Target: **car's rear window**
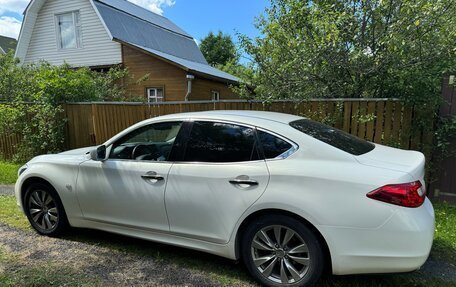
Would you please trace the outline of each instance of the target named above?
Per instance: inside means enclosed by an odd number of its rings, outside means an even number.
[[[361,155],[371,151],[375,148],[375,145],[357,137],[349,134],[345,132],[329,126],[311,120],[305,119],[290,122],[290,126],[314,138],[330,145],[353,155]]]

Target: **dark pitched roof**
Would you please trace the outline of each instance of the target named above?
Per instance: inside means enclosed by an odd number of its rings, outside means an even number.
[[[183,30],[168,19],[167,18],[152,12],[134,4],[131,2],[124,0],[97,0],[100,2],[115,8],[119,10],[139,18],[176,33],[181,34],[187,37],[192,38],[192,36],[188,34]]]
[[[196,44],[192,38],[162,27],[159,22],[150,22],[112,6],[103,3],[99,1],[94,1],[96,7],[106,26],[110,32],[112,37],[115,39],[149,48],[178,57],[184,59],[202,63],[207,63],[204,57]],[[130,6],[135,6],[129,2],[124,0],[103,0],[107,3],[125,2],[122,8]],[[155,14],[138,7],[151,15]]]
[[[0,35],[0,47],[4,52],[8,52],[11,48],[11,50],[15,50],[16,49],[17,41],[13,38],[11,38],[3,36]]]
[[[93,2],[108,31],[114,40],[131,45],[181,66],[198,73],[231,82],[239,82],[238,78],[212,67],[208,64],[195,41],[192,37],[168,19],[138,6],[126,0],[94,0]]]

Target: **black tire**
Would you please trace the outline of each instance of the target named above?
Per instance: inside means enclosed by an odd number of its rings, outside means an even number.
[[[32,183],[27,189],[24,196],[23,207],[26,215],[33,228],[40,234],[54,237],[62,234],[69,226],[66,214],[60,198],[54,188],[48,184],[42,183]],[[47,204],[43,203],[44,200]]]
[[[324,270],[325,262],[322,246],[318,239],[310,228],[301,222],[291,217],[280,215],[267,215],[254,220],[246,229],[241,240],[241,255],[245,265],[253,277],[260,283],[265,286],[270,286],[279,287],[290,286],[294,287],[301,286],[312,286],[319,280]],[[274,243],[274,251],[255,248],[256,244],[252,245],[253,241],[257,242],[266,243],[262,239],[260,231],[266,232],[267,238],[272,240],[268,243]],[[254,255],[257,260],[271,256],[272,253],[273,259],[257,267],[254,262]],[[308,251],[300,251],[300,255],[295,255],[299,249],[290,247],[293,243],[300,247],[304,242]],[[301,259],[307,255],[308,260],[308,264],[302,264],[294,260],[298,256],[304,256],[297,259]],[[267,277],[263,274],[273,262],[274,265],[273,272]],[[283,245],[285,235],[290,229],[290,234],[295,233],[287,243]],[[290,271],[296,271],[301,270],[299,280],[295,280]],[[276,237],[274,228],[282,227],[278,233],[280,240],[276,240]],[[282,269],[287,269],[284,273],[289,282],[281,279]],[[266,255],[260,255],[259,252],[265,252]],[[271,244],[266,244],[268,249]],[[276,241],[282,241],[278,245]],[[289,268],[291,263],[293,268]]]

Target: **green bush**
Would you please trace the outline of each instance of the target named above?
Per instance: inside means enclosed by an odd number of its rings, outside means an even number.
[[[61,104],[65,102],[100,101],[108,101],[125,100],[125,93],[121,79],[128,77],[128,71],[119,67],[115,67],[106,72],[96,72],[86,68],[73,68],[66,64],[59,66],[53,66],[46,62],[30,65],[20,65],[11,53],[0,55],[0,101],[6,102],[0,105],[0,134],[8,135],[13,134],[22,134],[22,140],[17,149],[17,153],[14,157],[14,161],[24,162],[36,155],[61,151],[64,147],[65,119],[63,115],[64,110]]]

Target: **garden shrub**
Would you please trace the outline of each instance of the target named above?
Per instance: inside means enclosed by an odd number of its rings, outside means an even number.
[[[37,155],[58,152],[64,150],[65,126],[66,122],[62,103],[69,102],[98,101],[108,101],[125,100],[125,93],[121,79],[128,77],[128,71],[120,67],[115,67],[104,73],[92,71],[88,68],[73,68],[66,64],[59,66],[53,66],[45,62],[29,65],[19,65],[18,61],[11,52],[5,55],[0,55],[0,101],[4,103],[0,105],[0,135],[20,134],[22,139],[13,158],[16,162],[24,162]]]

